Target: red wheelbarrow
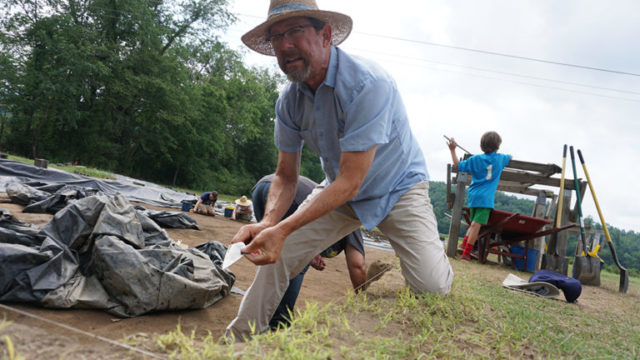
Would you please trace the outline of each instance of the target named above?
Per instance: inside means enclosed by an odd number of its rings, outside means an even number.
[[[489,253],[495,254],[499,257],[507,257],[511,258],[512,268],[516,268],[514,259],[522,259],[522,272],[526,269],[529,241],[533,239],[562,231],[576,226],[576,224],[569,224],[558,228],[554,228],[546,230],[541,230],[544,226],[552,223],[552,221],[544,219],[503,211],[493,209],[490,214],[488,222],[480,230],[478,237],[478,262],[485,264]],[[526,241],[527,243],[522,254],[513,252],[513,247],[522,241]],[[464,207],[463,210],[463,215],[466,221],[470,224],[469,213],[469,208]]]

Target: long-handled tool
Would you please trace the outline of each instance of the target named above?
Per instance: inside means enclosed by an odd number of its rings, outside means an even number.
[[[543,255],[541,268],[549,270],[567,275],[568,269],[568,259],[563,255],[558,254],[557,239],[557,232],[555,232],[550,235],[549,245],[547,248],[547,253]],[[556,216],[555,228],[559,228],[561,224],[564,194],[566,161],[567,145],[565,144],[563,148],[563,157],[560,184],[559,197]]]
[[[471,153],[462,147],[458,144],[456,142],[456,146],[462,150],[466,153],[470,155],[472,155],[472,153]],[[443,135],[446,140],[448,141],[452,140],[450,138],[445,135]]]
[[[574,185],[576,192],[576,204],[578,212],[578,221],[580,225],[580,235],[582,246],[582,251],[577,251],[575,255],[573,270],[573,277],[578,280],[584,285],[589,285],[600,286],[600,260],[596,257],[589,255],[587,246],[584,222],[581,206],[581,200],[580,187],[577,175],[574,152],[573,146],[570,146],[570,153],[574,179]],[[580,255],[583,251],[585,255]]]
[[[619,292],[627,293],[628,289],[629,281],[629,277],[627,269],[622,266],[619,261],[616,254],[614,246],[607,228],[607,226],[598,203],[594,188],[587,170],[581,151],[577,150],[578,155],[580,159],[593,199],[595,203],[602,226],[612,254],[612,256],[616,265],[619,269],[620,273]]]

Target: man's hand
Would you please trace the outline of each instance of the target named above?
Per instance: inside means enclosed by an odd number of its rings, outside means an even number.
[[[326,267],[326,265],[320,254],[318,254],[312,259],[311,266],[315,269],[321,271]]]
[[[248,244],[262,231],[268,226],[259,222],[255,224],[251,224],[243,226],[240,229],[235,235],[230,243],[242,242]]]
[[[279,259],[284,242],[288,234],[276,226],[265,228],[254,235],[246,247],[241,250],[248,260],[257,265],[263,265],[275,263]],[[242,231],[246,226],[241,229]],[[238,235],[236,235],[235,240]]]

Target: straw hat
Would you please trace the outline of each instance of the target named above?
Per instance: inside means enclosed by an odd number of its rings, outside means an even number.
[[[546,297],[555,297],[559,295],[560,291],[557,287],[550,283],[541,281],[532,282],[528,282],[524,280],[513,274],[509,274],[502,283],[504,287],[516,290],[525,291],[539,296]]]
[[[241,40],[247,46],[253,50],[262,54],[274,56],[275,54],[271,44],[266,39],[270,27],[276,23],[289,18],[296,17],[310,17],[319,19],[331,25],[332,29],[332,44],[337,45],[343,42],[348,36],[352,29],[352,20],[349,16],[336,12],[319,10],[315,0],[271,0],[269,8],[267,20],[242,36]]]
[[[235,202],[237,204],[241,206],[250,206],[252,203],[252,201],[247,199],[247,198],[244,194],[240,199],[236,199]]]

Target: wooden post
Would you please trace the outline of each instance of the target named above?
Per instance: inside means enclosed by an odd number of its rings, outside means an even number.
[[[460,224],[462,216],[462,210],[468,178],[469,175],[465,173],[457,173],[457,183],[454,201],[453,204],[452,213],[446,254],[450,257],[455,258],[460,232]]]
[[[535,205],[533,211],[532,216],[539,218],[545,218],[546,198],[546,194],[544,191],[540,191],[537,197]],[[542,255],[544,251],[544,243],[545,245],[544,237],[537,237],[531,242],[532,248],[538,251],[538,256],[536,260],[535,271],[540,270],[542,258]]]

